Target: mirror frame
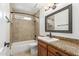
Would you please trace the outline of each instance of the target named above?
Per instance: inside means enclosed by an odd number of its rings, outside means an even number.
[[[68,33],[72,33],[72,4],[69,5],[59,10],[57,10],[57,11],[46,16],[45,17],[45,31],[48,32],[55,32]],[[69,14],[67,15],[69,15],[68,22],[68,30],[48,30],[47,27],[47,18],[52,15],[54,15],[62,11],[66,10],[67,8],[69,10]]]

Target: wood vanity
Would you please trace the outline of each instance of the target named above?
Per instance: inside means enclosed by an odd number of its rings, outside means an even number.
[[[65,53],[66,52],[59,50],[61,49],[58,49],[55,47],[44,42],[40,40],[38,40],[38,56],[69,56],[71,54]]]
[[[42,40],[38,39],[38,56],[73,56],[75,55],[69,52],[67,52],[64,50],[52,45],[52,44],[45,42]],[[55,42],[54,41],[54,43],[55,43]],[[71,52],[72,52],[72,51],[71,50]]]

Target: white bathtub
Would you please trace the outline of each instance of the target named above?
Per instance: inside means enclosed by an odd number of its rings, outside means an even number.
[[[36,46],[37,46],[37,41],[33,40],[28,40],[28,41],[16,42],[12,44],[11,49],[11,55],[15,55],[16,53],[24,51],[28,51],[31,47]]]

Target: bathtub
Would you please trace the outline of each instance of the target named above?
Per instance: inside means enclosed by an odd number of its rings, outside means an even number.
[[[29,49],[33,49],[30,47],[37,46],[37,41],[35,40],[28,40],[28,41],[16,42],[12,44],[11,49],[11,55],[15,55],[16,53],[24,51],[28,51]]]

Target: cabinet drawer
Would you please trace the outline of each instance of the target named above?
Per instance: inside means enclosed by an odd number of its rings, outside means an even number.
[[[40,45],[44,47],[45,48],[47,48],[47,44],[45,42],[39,41],[38,40],[38,45]]]

